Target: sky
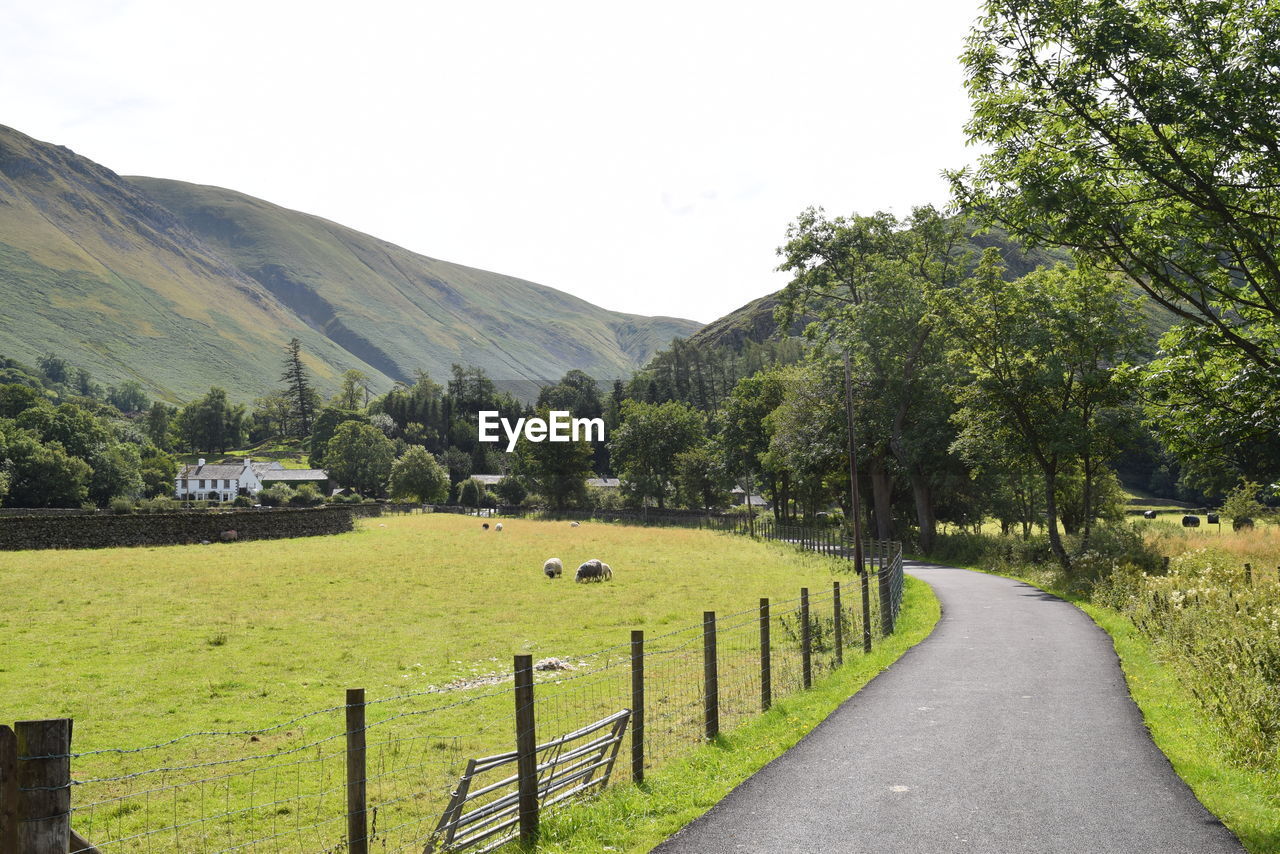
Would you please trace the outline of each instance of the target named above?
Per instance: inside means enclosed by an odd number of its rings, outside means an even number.
[[[614,310],[710,321],[788,283],[775,269],[788,224],[810,204],[835,215],[886,210],[905,217],[916,203],[946,204],[949,192],[940,172],[973,162],[962,128],[969,114],[958,55],[979,7],[977,0],[777,2],[434,2],[176,2],[172,0],[96,0],[85,2],[0,0],[0,122],[42,140],[65,146],[121,174],[154,176],[225,187],[341,223],[426,255],[533,280]]]

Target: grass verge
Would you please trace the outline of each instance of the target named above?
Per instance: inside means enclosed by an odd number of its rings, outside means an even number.
[[[602,851],[645,852],[705,812],[751,775],[790,748],[846,700],[932,631],[940,616],[939,602],[925,583],[908,576],[898,630],[869,655],[847,661],[844,667],[818,682],[809,691],[777,701],[767,713],[650,774],[642,785],[626,784],[609,789],[597,799],[546,819],[537,851],[549,854],[595,854]]]
[[[1044,576],[1009,575],[1070,601],[1087,614],[1111,637],[1131,695],[1139,707],[1152,738],[1202,804],[1236,834],[1251,854],[1280,854],[1280,776],[1243,768],[1232,762],[1219,724],[1207,713],[1171,667],[1162,662],[1154,645],[1126,615],[1063,589]]]

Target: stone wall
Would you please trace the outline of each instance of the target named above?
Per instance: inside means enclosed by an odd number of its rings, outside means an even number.
[[[344,505],[301,509],[249,510],[214,512],[65,516],[46,515],[0,518],[0,550],[12,550],[166,545],[251,539],[272,539],[335,534],[353,530],[352,510]]]

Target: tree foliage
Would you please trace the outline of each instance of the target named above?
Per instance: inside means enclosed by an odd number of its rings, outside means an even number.
[[[410,500],[420,503],[443,503],[448,497],[450,486],[448,474],[432,454],[421,446],[411,446],[396,461],[391,469],[389,492],[392,498],[398,500]]]
[[[338,425],[333,436],[326,445],[324,458],[328,475],[343,486],[350,487],[367,496],[376,496],[382,493],[390,477],[395,457],[395,448],[393,443],[374,427],[361,421],[347,421]]]

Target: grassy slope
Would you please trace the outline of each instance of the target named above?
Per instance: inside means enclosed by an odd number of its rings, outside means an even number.
[[[648,318],[611,312],[565,293],[530,282],[422,256],[320,218],[295,212],[225,189],[151,178],[130,178],[132,184],[181,218],[185,225],[315,325],[389,374],[408,379],[417,366],[442,377],[453,362],[483,366],[498,381],[558,379],[570,365],[602,379],[623,376],[673,337],[691,334],[698,324],[669,318]]]
[[[540,285],[420,256],[341,226],[228,191],[154,179],[126,179],[71,152],[0,126],[0,333],[0,352],[29,363],[52,350],[107,384],[137,378],[155,396],[186,400],[216,383],[243,401],[275,387],[283,344],[298,336],[321,387],[332,390],[344,369],[360,368],[382,389],[422,367],[441,377],[452,362],[484,367],[494,378],[512,380],[557,379],[571,368],[582,368],[601,379],[628,374],[674,336],[691,334],[698,324],[673,318],[650,318],[611,312]]]
[[[1095,605],[1051,583],[1048,577],[1017,577],[1075,603],[1111,636],[1132,697],[1141,710],[1152,738],[1200,801],[1240,838],[1251,854],[1280,854],[1280,781],[1275,775],[1238,768],[1230,759],[1217,722],[1204,711],[1187,686],[1180,682],[1173,669],[1162,663],[1151,641],[1139,632],[1130,619],[1110,608]],[[1193,539],[1204,539],[1204,533],[1188,532]]]
[[[551,818],[546,824],[539,850],[559,854],[587,854],[602,851],[644,852],[711,808],[741,782],[795,744],[848,698],[931,632],[940,616],[940,605],[926,584],[908,576],[898,632],[867,656],[848,659],[844,668],[815,683],[813,690],[775,703],[770,712],[650,775],[642,785],[624,785],[607,791],[597,801]]]

